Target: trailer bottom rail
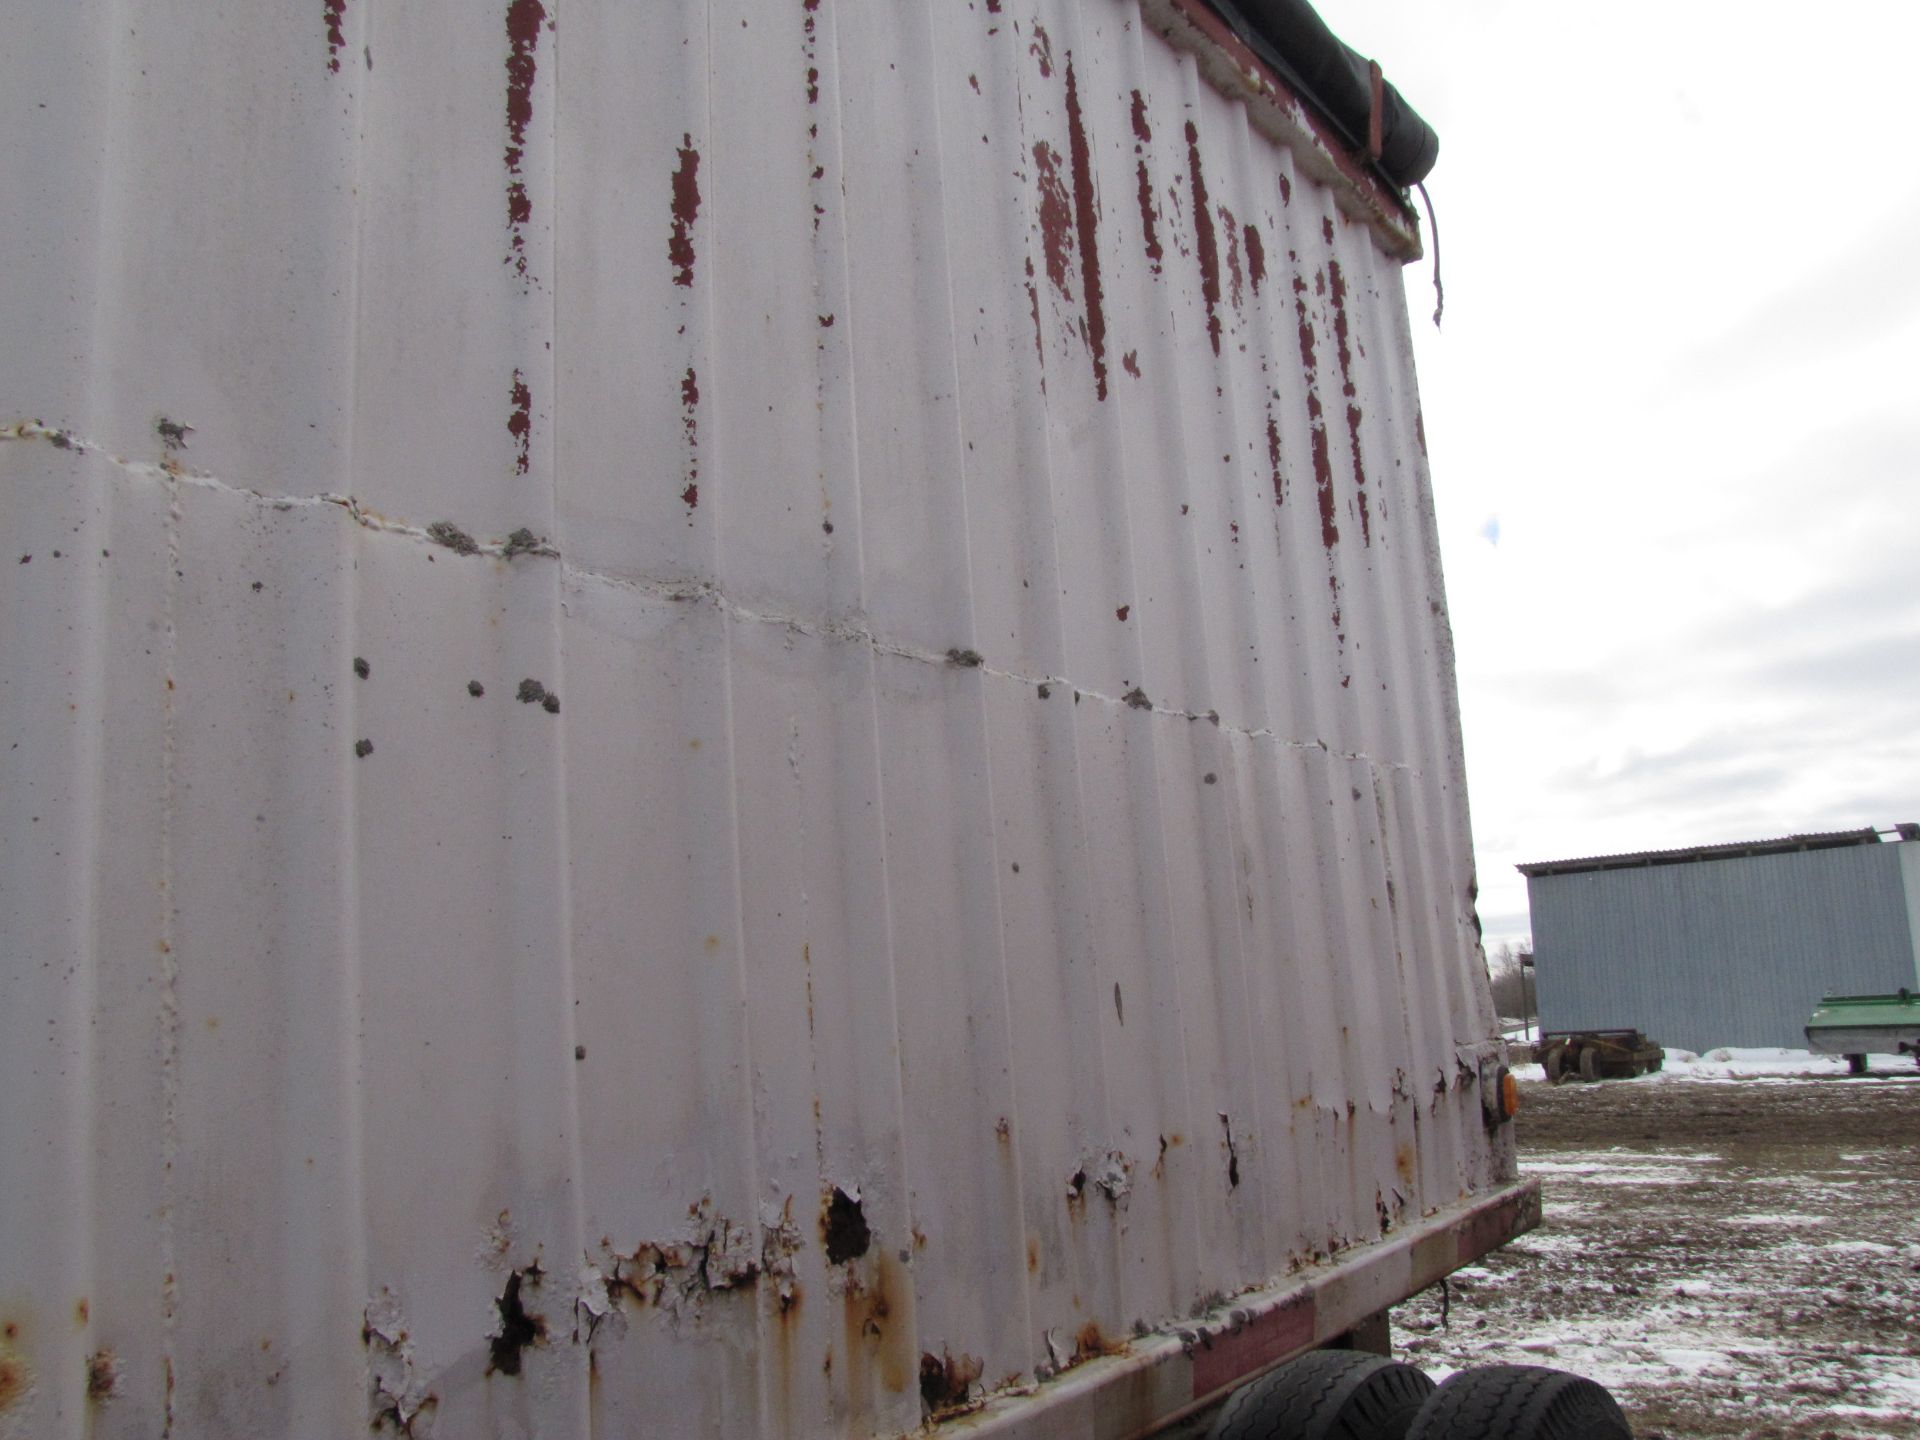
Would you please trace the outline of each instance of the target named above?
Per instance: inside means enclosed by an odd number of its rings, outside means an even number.
[[[1421,1220],[1381,1241],[1349,1250],[1333,1261],[1274,1286],[1248,1293],[1201,1320],[1131,1341],[1124,1353],[1093,1360],[1055,1379],[1017,1393],[996,1396],[979,1410],[939,1426],[942,1435],[1017,1440],[1070,1434],[1094,1440],[1125,1440],[1150,1434],[1224,1397],[1236,1385],[1277,1363],[1346,1334],[1368,1318],[1416,1294],[1540,1223],[1539,1180],[1517,1181]]]

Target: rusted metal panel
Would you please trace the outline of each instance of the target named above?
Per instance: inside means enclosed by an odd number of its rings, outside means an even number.
[[[1199,1399],[1193,1373],[1158,1368],[1263,1296],[1317,1295],[1312,1343],[1459,1262],[1458,1227],[1511,1195],[1511,1140],[1484,1127],[1478,1087],[1495,1028],[1476,940],[1457,704],[1399,265],[1417,232],[1186,4],[502,4],[460,15],[320,0],[301,15],[77,4],[34,15],[9,56],[4,184],[21,258],[0,277],[11,325],[0,345],[4,820],[0,1034],[0,1434],[895,1434],[947,1406],[1128,1434]]]

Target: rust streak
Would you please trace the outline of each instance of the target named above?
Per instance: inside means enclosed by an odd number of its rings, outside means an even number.
[[[669,259],[675,270],[674,284],[690,288],[693,283],[693,270],[696,257],[691,237],[701,198],[697,180],[700,155],[692,146],[691,134],[683,134],[683,145],[677,150],[678,166],[673,176],[671,209],[673,220],[668,249]]]
[[[339,73],[341,68],[340,55],[345,46],[344,23],[346,0],[323,0],[324,6],[329,54],[328,68],[331,73]]]
[[[1328,269],[1331,299],[1334,309],[1334,328],[1337,356],[1342,375],[1343,393],[1347,400],[1346,415],[1351,445],[1352,466],[1356,489],[1356,499],[1364,547],[1371,544],[1371,520],[1360,434],[1363,412],[1357,403],[1357,388],[1353,378],[1348,318],[1345,305],[1346,287],[1339,261],[1330,259]]]
[[[1189,120],[1184,128],[1188,145],[1194,215],[1196,245],[1201,272],[1202,295],[1207,313],[1207,329],[1214,353],[1218,357],[1221,347],[1221,322],[1217,312],[1221,296],[1218,254],[1212,216],[1203,175],[1197,126]]]
[[[1266,434],[1271,474],[1276,504],[1285,503],[1284,480],[1281,462],[1281,443],[1279,430],[1270,399],[1266,415]]]
[[[1241,231],[1233,214],[1227,206],[1221,205],[1217,210],[1227,238],[1227,257],[1229,276],[1228,294],[1231,303],[1237,311],[1242,307],[1244,290],[1244,277],[1240,253]]]
[[[1307,379],[1307,406],[1310,420],[1312,453],[1322,530],[1323,547],[1330,551],[1338,544],[1339,536],[1325,417],[1318,386],[1315,331],[1308,311],[1305,282],[1296,276],[1295,282],[1299,345],[1302,363]]]
[[[1107,375],[1105,355],[1106,324],[1097,232],[1097,206],[1094,194],[1090,152],[1079,99],[1071,51],[1066,59],[1066,98],[1074,203],[1087,321],[1087,336],[1098,400],[1107,398]]]
[[[1057,154],[1046,141],[1038,141],[1031,147],[1037,170],[1038,202],[1038,218],[1042,234],[1042,245],[1049,280],[1064,297],[1072,299],[1068,276],[1068,251],[1072,210],[1067,191],[1060,177]]]
[[[1266,274],[1264,247],[1257,227],[1249,222],[1244,228],[1244,242],[1248,266],[1248,280],[1256,297]]]
[[[505,20],[509,48],[507,60],[506,117],[509,136],[504,157],[509,179],[507,190],[511,253],[508,258],[522,278],[527,275],[523,227],[531,220],[531,204],[522,171],[527,126],[532,120],[537,45],[546,14],[540,0],[509,0]]]
[[[531,408],[530,393],[523,372],[515,368],[511,392],[512,405],[507,422],[507,427],[517,445],[516,474],[528,474],[530,464]]]
[[[1164,253],[1157,234],[1157,214],[1146,160],[1142,158],[1137,161],[1138,198],[1143,228],[1145,254],[1152,274],[1158,276],[1161,272]]]
[[[1039,310],[1038,289],[1034,279],[1035,271],[1030,255],[1025,262],[1026,273],[1028,277],[1025,287],[1029,297],[1031,318],[1033,323],[1035,347],[1042,373],[1041,386],[1043,395],[1045,392],[1045,382],[1044,373],[1045,363],[1042,324]]]
[[[688,450],[688,483],[680,498],[691,510],[698,505],[698,423],[697,410],[699,394],[696,370],[690,365],[684,373],[680,387],[683,412],[683,428]]]

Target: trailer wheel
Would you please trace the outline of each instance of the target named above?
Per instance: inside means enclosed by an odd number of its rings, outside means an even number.
[[[1567,1073],[1566,1046],[1555,1047],[1548,1051],[1545,1061],[1545,1074],[1549,1083],[1557,1086],[1565,1080]]]
[[[1868,1066],[1867,1057],[1864,1053],[1848,1053],[1846,1057],[1850,1074],[1859,1075],[1867,1073]]]
[[[1460,1371],[1441,1384],[1425,1402],[1408,1431],[1406,1440],[1632,1440],[1632,1433],[1616,1402],[1604,1388],[1589,1379],[1549,1368],[1529,1366],[1487,1366]]]
[[[1579,1056],[1578,1069],[1582,1080],[1590,1083],[1598,1081],[1601,1077],[1601,1064],[1598,1050],[1589,1046],[1582,1049]]]
[[[1415,1368],[1359,1351],[1315,1350],[1288,1361],[1232,1394],[1208,1433],[1209,1440],[1405,1440],[1410,1423],[1434,1389],[1432,1380]]]

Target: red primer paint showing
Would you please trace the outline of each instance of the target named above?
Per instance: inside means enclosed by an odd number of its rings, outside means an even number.
[[[672,228],[668,251],[670,262],[675,268],[675,284],[691,288],[693,281],[693,270],[696,257],[691,238],[691,231],[697,217],[700,199],[697,177],[700,155],[691,146],[691,135],[686,133],[678,153],[679,164],[672,179]]]
[[[821,328],[832,328],[836,318],[834,314],[827,314],[817,316],[818,321]]]
[[[684,374],[681,384],[681,395],[683,405],[689,413],[688,426],[692,425],[691,415],[699,400],[699,392],[697,382],[697,372],[690,366]]]
[[[809,66],[807,73],[807,98],[810,105],[818,104],[819,92],[819,72],[817,67]]]
[[[1032,149],[1037,171],[1038,203],[1038,218],[1042,234],[1042,245],[1049,281],[1065,296],[1072,298],[1068,282],[1068,251],[1072,210],[1066,187],[1059,175],[1058,157],[1046,141],[1038,141]]]
[[[997,15],[1001,13],[1002,0],[986,0],[987,12],[990,14]]]
[[[507,193],[511,253],[508,258],[522,278],[527,275],[523,227],[531,220],[531,203],[522,174],[526,129],[532,118],[537,44],[547,15],[540,0],[509,0],[505,20],[508,41],[506,107],[508,142],[503,156],[509,178]]]
[[[1266,274],[1264,247],[1257,227],[1250,222],[1244,228],[1244,241],[1248,265],[1248,280],[1256,297]]]
[[[1195,1399],[1203,1398],[1314,1342],[1316,1297],[1309,1291],[1249,1320],[1237,1330],[1210,1335],[1211,1342],[1193,1351],[1192,1370]]]
[[[1161,273],[1164,253],[1157,234],[1158,212],[1144,150],[1153,140],[1145,99],[1140,89],[1131,90],[1131,122],[1135,140],[1138,202],[1142,221],[1145,254],[1151,273],[1157,276]]]
[[[1339,541],[1329,448],[1323,405],[1318,392],[1316,337],[1305,298],[1305,282],[1296,276],[1295,282],[1299,345],[1302,363],[1307,375],[1307,405],[1311,430],[1311,446],[1321,522],[1323,546],[1330,552]]]
[[[969,74],[968,78],[970,86],[977,95],[981,93],[980,86],[976,74]]]
[[[1330,216],[1323,216],[1322,226],[1323,238],[1330,245],[1335,242],[1335,233],[1333,221]]]
[[[1277,176],[1279,190],[1282,200],[1283,206],[1290,205],[1292,185],[1289,179],[1284,173]]]
[[[1138,199],[1143,227],[1145,254],[1152,274],[1158,276],[1161,272],[1164,253],[1157,235],[1157,215],[1146,159],[1137,160]]]
[[[682,492],[680,498],[690,509],[697,508],[699,494],[697,484],[690,482]]]
[[[1268,455],[1276,504],[1285,503],[1284,479],[1281,461],[1281,440],[1276,418],[1269,399],[1266,414],[1266,432]]]
[[[1104,300],[1098,246],[1097,226],[1098,214],[1093,188],[1090,154],[1078,93],[1071,51],[1066,60],[1066,103],[1074,200],[1086,312],[1086,331],[1098,399],[1105,400],[1107,393]]]
[[[1351,444],[1352,463],[1363,545],[1370,546],[1371,517],[1361,445],[1360,430],[1363,412],[1356,402],[1357,389],[1352,376],[1348,318],[1345,307],[1346,289],[1342,270],[1337,260],[1330,260],[1328,268],[1331,298],[1334,309],[1334,329],[1343,384],[1343,395],[1347,398],[1346,415]]]
[[[1115,610],[1117,620],[1123,623],[1127,620],[1130,612],[1130,605],[1121,605]]]
[[[1033,26],[1034,38],[1029,47],[1029,52],[1036,58],[1042,78],[1051,78],[1053,63],[1050,37],[1044,27],[1036,21]]]
[[[341,68],[340,55],[345,46],[344,23],[346,0],[324,0],[329,57],[328,68],[331,73],[339,73]]]
[[[1237,311],[1243,302],[1244,279],[1240,253],[1240,229],[1231,211],[1224,205],[1220,205],[1217,210],[1227,238],[1227,257],[1229,277],[1228,295],[1231,303]]]
[[[1190,174],[1194,209],[1195,236],[1202,281],[1202,295],[1207,313],[1207,329],[1214,353],[1219,356],[1221,347],[1221,322],[1217,312],[1221,296],[1217,244],[1203,175],[1197,126],[1188,120],[1184,129],[1189,149]]]
[[[1122,358],[1122,365],[1124,370],[1135,378],[1141,378],[1141,372],[1137,360],[1137,351],[1127,351]]]
[[[517,443],[517,474],[528,474],[530,462],[530,439],[531,431],[530,392],[522,371],[515,369],[511,389],[512,408],[506,426]]]

